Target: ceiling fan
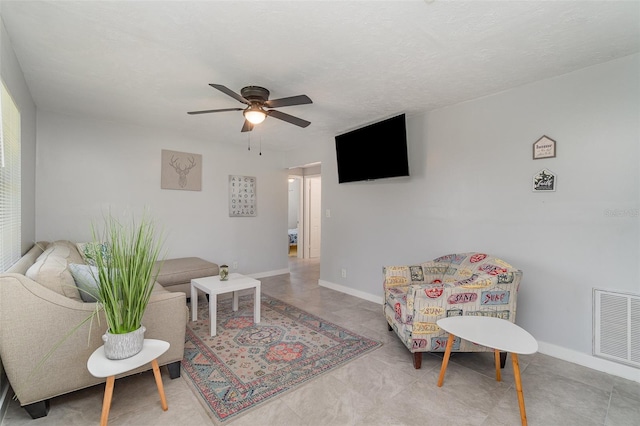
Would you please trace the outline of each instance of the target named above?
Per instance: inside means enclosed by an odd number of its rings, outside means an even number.
[[[232,97],[242,103],[249,105],[245,108],[233,108],[193,111],[187,113],[192,115],[199,114],[232,111],[242,111],[245,118],[244,124],[241,131],[246,132],[253,130],[254,126],[264,121],[267,115],[304,128],[310,125],[310,122],[274,109],[264,109],[307,104],[311,104],[312,100],[307,95],[301,95],[271,100],[268,99],[270,93],[267,89],[257,86],[248,86],[241,89],[240,94],[233,91],[225,86],[217,84],[208,84],[212,87]]]

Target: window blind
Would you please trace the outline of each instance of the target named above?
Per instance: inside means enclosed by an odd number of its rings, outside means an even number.
[[[5,271],[21,257],[21,180],[20,113],[14,101],[3,82],[1,86],[0,107],[1,126],[0,139],[0,271]]]

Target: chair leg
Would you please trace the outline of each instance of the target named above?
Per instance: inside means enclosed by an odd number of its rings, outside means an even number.
[[[175,361],[175,362],[168,364],[167,365],[167,366],[169,373],[171,379],[175,379],[180,377],[181,373],[181,362],[179,361]]]
[[[496,381],[501,381],[501,373],[500,369],[501,361],[501,353],[498,349],[494,349],[494,355],[496,374]]]
[[[413,355],[413,365],[415,369],[419,369],[421,368],[422,356],[422,352],[414,352]]]
[[[507,352],[500,352],[500,368],[502,369],[506,368],[505,367],[507,356]]]
[[[47,416],[50,408],[50,399],[45,400],[41,401],[23,406],[23,407],[32,418],[35,419]]]

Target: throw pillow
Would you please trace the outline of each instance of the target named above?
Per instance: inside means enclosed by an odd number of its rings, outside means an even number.
[[[99,250],[105,258],[108,253],[108,248],[107,244],[103,243],[91,242],[85,243],[76,243],[79,252],[87,264],[92,265],[96,264],[95,260],[96,254]]]
[[[97,302],[99,295],[99,289],[98,272],[97,267],[91,265],[77,264],[73,264],[69,264],[69,269],[74,279],[79,291],[81,297],[84,302]]]
[[[74,243],[64,240],[60,240],[49,244],[44,252],[38,257],[36,261],[26,272],[26,276],[43,286],[59,294],[78,301],[82,301],[78,289],[68,268],[68,263],[82,263],[82,258],[78,252]]]

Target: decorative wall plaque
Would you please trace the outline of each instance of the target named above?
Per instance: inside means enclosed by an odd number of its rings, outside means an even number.
[[[171,189],[182,190],[201,191],[202,183],[202,155],[189,153],[166,150],[162,150],[161,161],[161,189]]]
[[[250,217],[257,216],[257,195],[256,197],[257,184],[256,177],[232,175],[229,175],[229,217]]]
[[[533,144],[533,159],[552,158],[556,156],[556,141],[544,135]]]
[[[543,169],[533,176],[533,192],[551,192],[556,190],[556,175],[548,169]]]

